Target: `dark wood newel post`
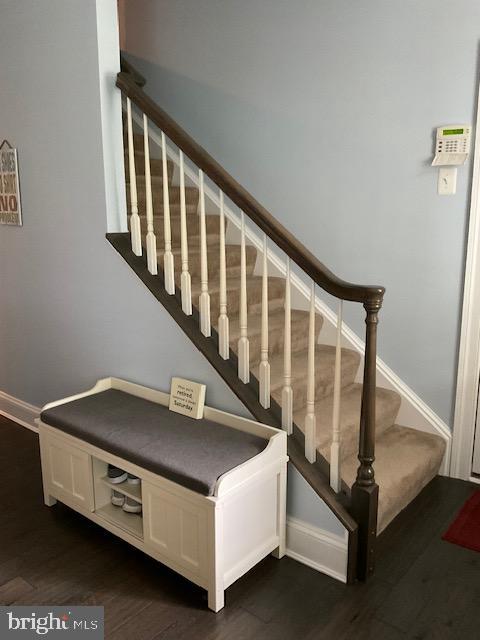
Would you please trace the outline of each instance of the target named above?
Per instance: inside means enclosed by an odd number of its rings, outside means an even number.
[[[364,306],[366,313],[366,333],[363,390],[360,423],[359,448],[358,458],[360,462],[355,483],[352,488],[351,498],[352,514],[359,526],[358,543],[357,576],[359,580],[364,580],[374,572],[378,502],[378,486],[375,482],[375,475],[373,465],[375,458],[375,437],[376,415],[375,409],[376,397],[376,347],[378,316],[382,303],[382,297],[365,301]]]

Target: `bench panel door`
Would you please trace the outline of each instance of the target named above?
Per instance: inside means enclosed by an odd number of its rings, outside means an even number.
[[[156,555],[164,558],[166,564],[172,563],[187,570],[191,574],[201,578],[206,576],[207,570],[207,510],[204,508],[147,482],[143,482],[142,488],[144,523],[144,540],[146,547],[152,550]]]
[[[82,508],[89,511],[93,511],[94,507],[93,484],[91,458],[86,452],[70,444],[61,438],[47,434],[42,449],[42,466],[43,472],[46,476],[46,483],[52,495],[68,505]]]

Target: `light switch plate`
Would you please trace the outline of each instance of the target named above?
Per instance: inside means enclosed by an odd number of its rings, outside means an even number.
[[[448,166],[450,167],[440,167],[438,175],[438,183],[437,190],[439,195],[452,195],[456,193],[457,167]]]

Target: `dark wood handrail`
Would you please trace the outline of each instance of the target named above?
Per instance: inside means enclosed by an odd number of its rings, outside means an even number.
[[[385,289],[381,286],[358,285],[340,279],[324,265],[282,225],[203,148],[141,89],[132,73],[124,71],[118,74],[116,86],[138,106],[144,114],[170,138],[250,219],[254,222],[306,273],[321,287],[330,294],[340,299],[364,303],[382,301]]]
[[[121,54],[120,57],[121,71],[131,75],[136,85],[142,87],[146,84],[146,80],[144,76],[138,72],[136,68]]]

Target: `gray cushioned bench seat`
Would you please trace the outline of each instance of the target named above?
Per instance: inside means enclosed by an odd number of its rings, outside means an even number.
[[[265,449],[267,443],[265,439],[207,420],[196,420],[171,411],[166,407],[118,390],[111,389],[45,410],[40,414],[43,422],[150,471],[204,495],[213,495],[217,480],[223,474],[253,457]]]

